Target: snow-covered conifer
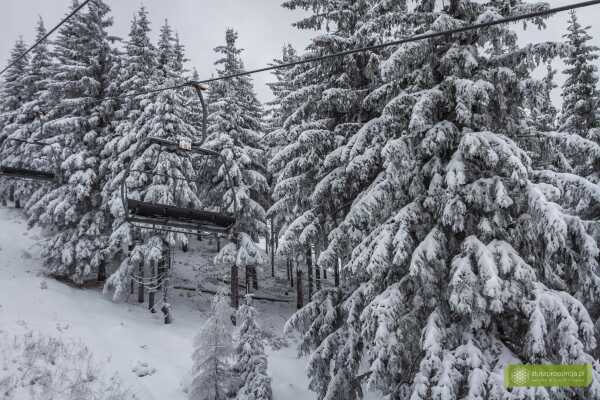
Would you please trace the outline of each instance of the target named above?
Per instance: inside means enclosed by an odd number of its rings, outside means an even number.
[[[266,234],[265,211],[261,202],[268,190],[268,185],[265,177],[264,154],[260,144],[262,136],[262,108],[254,92],[252,81],[247,76],[217,82],[210,87],[210,105],[208,121],[208,136],[204,146],[220,153],[229,170],[231,183],[222,164],[217,170],[213,181],[215,185],[214,192],[219,195],[215,205],[220,207],[225,211],[234,212],[233,196],[236,195],[239,219],[237,224],[238,232],[245,237],[238,240],[238,253],[235,257],[244,263],[237,266],[255,265],[262,263],[262,257],[257,244],[259,237]],[[226,45],[215,47],[215,52],[221,57],[215,64],[219,67],[218,76],[230,75],[243,71],[243,64],[240,58],[242,50],[236,47],[237,33],[230,29],[226,33]],[[229,246],[222,250],[228,251],[233,248]]]
[[[579,23],[576,13],[572,11],[569,18],[568,31],[564,36],[570,47],[568,57],[564,60],[568,68],[564,72],[567,78],[563,86],[563,103],[561,117],[561,130],[587,137],[590,129],[600,127],[600,121],[597,116],[600,109],[600,90],[598,86],[598,71],[597,64],[599,47],[588,44],[592,38],[588,31],[590,27],[584,27]]]
[[[287,330],[296,329],[304,335],[301,350],[311,354],[308,369],[311,387],[321,399],[352,398],[362,378],[375,390],[391,399],[503,398],[511,395],[516,397],[600,399],[600,385],[595,383],[583,391],[567,389],[516,389],[509,394],[503,383],[503,368],[509,363],[593,363],[595,376],[600,376],[600,366],[592,355],[599,341],[593,325],[598,316],[600,272],[596,258],[599,252],[592,225],[578,213],[574,198],[560,198],[566,186],[576,185],[574,177],[546,170],[547,178],[541,183],[528,155],[512,140],[530,131],[524,100],[534,86],[542,89],[544,85],[530,85],[533,56],[541,62],[559,54],[562,47],[548,42],[518,47],[510,27],[498,26],[491,29],[401,45],[379,65],[383,84],[368,96],[371,104],[382,104],[380,115],[362,126],[355,137],[364,137],[370,129],[384,140],[381,155],[384,168],[352,204],[323,256],[341,254],[335,240],[340,234],[351,250],[343,267],[344,285],[331,296],[324,290],[289,320]],[[441,31],[531,11],[541,6],[523,1],[481,3],[469,0],[441,1],[421,0],[406,12],[405,24],[422,32]]]
[[[195,339],[194,344],[192,376],[192,380],[188,399],[193,400],[227,400],[232,391],[231,382],[230,358],[233,351],[232,332],[233,328],[230,318],[232,311],[228,304],[228,298],[222,293],[217,293],[213,299],[210,313],[201,330]]]
[[[30,203],[31,223],[38,223],[52,232],[53,236],[48,242],[45,252],[45,260],[48,272],[53,275],[67,277],[79,283],[95,273],[103,261],[104,254],[99,250],[104,249],[108,227],[106,216],[101,208],[101,186],[104,178],[99,174],[99,156],[105,141],[106,132],[111,115],[110,108],[103,103],[108,85],[107,75],[111,69],[111,57],[110,38],[106,29],[113,23],[109,15],[110,9],[102,0],[91,3],[62,26],[55,43],[54,54],[56,61],[48,79],[48,109],[44,131],[44,141],[49,144],[41,150],[46,154],[54,154],[61,163],[59,167],[63,182],[39,198],[33,198]],[[77,7],[77,2],[73,2],[72,8]]]
[[[236,397],[237,400],[272,400],[272,395],[271,380],[267,373],[267,358],[264,351],[263,338],[263,334],[256,321],[257,315],[257,310],[253,307],[251,296],[246,297],[246,304],[242,305],[237,312],[237,316],[236,320],[239,325],[236,335],[234,345],[234,353],[235,361],[232,368],[234,373],[239,380],[239,386]]]

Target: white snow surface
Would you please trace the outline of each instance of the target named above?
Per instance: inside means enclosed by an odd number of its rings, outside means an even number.
[[[135,304],[133,295],[130,303],[119,304],[102,295],[101,288],[78,289],[43,276],[41,253],[43,237],[37,229],[28,230],[24,217],[18,210],[0,208],[0,338],[30,333],[80,342],[90,349],[96,362],[101,365],[105,376],[117,374],[127,389],[139,399],[187,399],[184,387],[189,378],[193,338],[199,330],[209,308],[211,295],[171,290],[169,300],[173,307],[174,324],[164,325],[160,314],[149,314],[146,304]],[[278,350],[267,346],[268,372],[272,378],[274,400],[311,400],[316,397],[309,389],[305,371],[307,359],[298,359],[295,343],[288,340],[289,346]],[[273,338],[281,337],[283,325],[295,308],[295,303],[284,304],[255,301],[262,328]],[[185,254],[178,252],[174,269],[175,283],[179,278],[183,286],[194,286],[191,266],[212,258],[201,253],[202,245],[195,242],[196,248]],[[155,372],[140,378],[132,370],[137,365],[146,365]]]

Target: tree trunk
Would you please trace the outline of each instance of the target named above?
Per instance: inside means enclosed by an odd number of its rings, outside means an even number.
[[[144,266],[141,262],[138,269],[139,273],[138,279],[140,280],[138,284],[138,303],[144,303],[144,287],[143,283],[144,275]]]
[[[106,279],[106,270],[105,263],[103,262],[101,262],[98,268],[97,279],[98,282],[104,282]]]
[[[290,287],[293,288],[294,286],[294,262],[293,258],[290,258],[289,262],[290,280]]]
[[[134,248],[134,244],[130,244],[128,247],[128,263],[130,262],[131,252],[132,252]],[[130,276],[130,294],[134,294],[134,282],[132,278]]]
[[[303,302],[304,301],[303,294],[302,269],[297,269],[296,274],[297,272],[297,309],[301,309],[304,306]]]
[[[238,266],[234,263],[231,268],[231,306],[237,310],[239,306],[239,287]]]
[[[221,238],[217,236],[216,241],[217,249],[217,253],[219,253],[221,249],[220,239]]]
[[[15,204],[15,208],[18,209],[22,208],[21,207],[21,204],[19,199],[15,199],[14,204]]]
[[[251,276],[252,286],[254,290],[258,290],[258,282],[257,269],[256,265],[252,265],[251,268]]]
[[[306,251],[306,257],[308,281],[308,301],[312,301],[313,289],[313,272],[312,253],[312,249],[311,245],[308,245]]]
[[[276,248],[275,250],[274,225],[274,220],[275,219],[271,218],[270,240],[271,244],[270,246],[271,248],[271,270],[272,276],[274,279],[275,275],[275,254]]]
[[[340,283],[340,266],[341,260],[338,258],[337,262],[335,266],[334,273],[334,283],[335,287],[339,287]]]
[[[188,252],[188,243],[184,242],[182,242],[181,247],[182,251],[184,252]]]

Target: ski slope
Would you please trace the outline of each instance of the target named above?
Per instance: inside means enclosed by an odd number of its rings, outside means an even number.
[[[171,291],[171,302],[175,319],[172,325],[163,325],[160,314],[150,314],[145,306],[132,303],[116,304],[102,294],[100,289],[78,289],[44,277],[41,271],[41,235],[39,231],[27,229],[24,217],[17,210],[1,208],[0,213],[0,334],[20,335],[32,332],[67,339],[79,340],[93,351],[95,360],[101,364],[105,375],[110,376],[116,373],[127,387],[137,398],[146,400],[187,399],[184,389],[191,367],[192,342],[202,323],[210,303],[210,295],[192,295]],[[306,359],[297,359],[294,344],[279,350],[268,349],[270,376],[271,374],[275,400],[311,400],[316,397],[309,391],[305,371]],[[257,302],[256,306],[260,314],[263,327],[272,335],[280,335],[283,324],[292,311],[293,304],[281,304]],[[156,370],[152,375],[140,377],[131,370],[139,363],[145,363]],[[195,256],[191,250],[175,269],[186,267]]]

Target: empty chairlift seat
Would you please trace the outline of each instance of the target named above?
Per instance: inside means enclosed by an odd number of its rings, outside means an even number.
[[[0,166],[0,175],[6,177],[11,178],[31,180],[40,181],[47,181],[52,182],[56,180],[56,176],[53,172],[34,170],[22,168],[17,168],[5,166]]]
[[[130,221],[150,225],[164,225],[196,231],[226,232],[234,225],[235,219],[233,215],[202,210],[150,203],[131,199],[127,199]]]

